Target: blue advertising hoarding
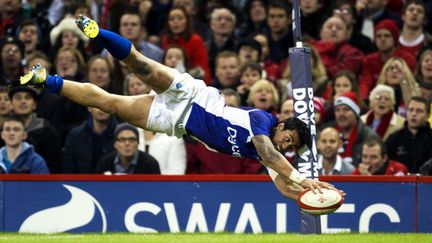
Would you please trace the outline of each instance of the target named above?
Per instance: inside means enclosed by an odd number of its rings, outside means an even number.
[[[296,203],[281,196],[267,176],[221,176],[217,177],[183,176],[174,176],[108,177],[98,176],[79,177],[76,181],[73,176],[66,177],[43,176],[41,180],[34,180],[35,176],[28,180],[19,181],[8,179],[0,182],[1,197],[0,202],[1,215],[0,220],[1,231],[50,233],[59,232],[217,232],[224,231],[242,233],[280,232],[300,232],[300,218],[299,209]],[[393,179],[379,180],[370,177],[365,182],[363,177],[350,177],[337,178],[331,182],[347,193],[344,204],[335,213],[321,217],[322,233],[337,232],[417,232],[417,227],[423,232],[432,232],[431,222],[432,214],[430,200],[432,195],[430,185],[418,191],[419,204],[417,206],[417,177],[406,177],[402,180]],[[422,204],[421,196],[426,196]],[[422,215],[418,217],[416,208]]]
[[[428,233],[432,232],[432,177],[420,177],[418,185],[418,212],[419,232],[423,232]]]

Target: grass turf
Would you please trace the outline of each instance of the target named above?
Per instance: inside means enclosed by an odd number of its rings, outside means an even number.
[[[0,233],[0,242],[58,242],[99,242],[103,243],[118,242],[126,243],[131,242],[152,242],[163,243],[170,242],[193,243],[197,242],[212,243],[220,242],[239,243],[294,242],[305,243],[313,242],[314,243],[328,242],[335,243],[343,243],[356,242],[375,243],[384,242],[382,243],[401,242],[405,243],[414,242],[430,242],[432,238],[432,234],[380,234],[376,233],[370,234],[335,234],[313,235],[289,234],[236,234],[222,233],[208,234],[202,233],[190,234],[182,233],[170,234],[166,233],[150,234],[117,233],[97,234],[53,234],[49,235],[35,234]]]

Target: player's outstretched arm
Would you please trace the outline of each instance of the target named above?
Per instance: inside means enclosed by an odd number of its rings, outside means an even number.
[[[330,189],[331,185],[327,183],[308,179],[300,174],[286,159],[280,152],[275,149],[272,143],[270,138],[264,135],[253,136],[252,140],[257,151],[262,160],[261,162],[275,171],[281,176],[287,178],[297,184],[304,188],[311,188],[314,192],[321,191],[321,187]]]

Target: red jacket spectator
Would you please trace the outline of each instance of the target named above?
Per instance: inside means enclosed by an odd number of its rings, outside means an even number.
[[[210,84],[212,79],[208,63],[208,59],[207,50],[204,42],[199,35],[194,33],[189,40],[185,40],[184,38],[180,37],[177,39],[168,41],[166,37],[167,36],[163,36],[162,41],[162,45],[163,49],[167,49],[171,45],[175,44],[181,46],[185,51],[189,64],[190,68],[200,67],[204,70],[205,74],[204,80],[206,84]]]
[[[346,41],[336,46],[334,43],[321,41],[313,41],[312,44],[317,50],[330,77],[343,70],[347,70],[351,71],[356,74],[360,73],[362,66],[362,61],[364,56],[362,52],[358,49],[349,45]]]
[[[187,174],[256,174],[260,173],[263,168],[259,161],[246,158],[239,158],[233,157],[229,155],[211,151],[206,148],[203,144],[199,142],[193,143],[186,143],[187,155],[188,159],[187,164]]]
[[[405,165],[399,162],[391,160],[389,160],[383,167],[382,169],[372,175],[386,175],[401,176],[406,175],[408,174],[408,170]],[[361,175],[361,174],[358,168],[352,172],[352,175]]]

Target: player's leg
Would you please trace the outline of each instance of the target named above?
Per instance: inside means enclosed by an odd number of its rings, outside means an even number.
[[[143,128],[147,128],[147,123],[148,117],[154,96],[150,95],[130,96],[123,96],[111,94],[102,89],[97,86],[90,83],[81,83],[63,79],[62,77],[58,76],[47,75],[46,70],[41,65],[37,65],[27,74],[21,77],[20,82],[23,85],[35,85],[42,86],[48,89],[53,93],[61,92],[62,95],[81,105],[89,107],[96,107],[108,113],[115,115],[132,124]]]
[[[76,22],[79,28],[83,31],[85,35],[91,39],[95,39],[107,49],[113,57],[126,63],[129,69],[140,79],[153,88],[157,93],[161,93],[169,88],[174,78],[173,70],[172,69],[150,59],[146,57],[136,50],[130,41],[123,37],[117,34],[107,30],[99,28],[96,22],[85,16],[81,16]]]

